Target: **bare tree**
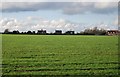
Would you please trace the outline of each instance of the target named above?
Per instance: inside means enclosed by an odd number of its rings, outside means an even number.
[[[102,29],[97,29],[99,28],[95,27],[92,29],[85,29],[84,34],[88,34],[97,35],[105,35],[106,34],[106,30]]]

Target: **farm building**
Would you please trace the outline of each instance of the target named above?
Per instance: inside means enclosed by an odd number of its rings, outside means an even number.
[[[62,30],[55,30],[55,34],[62,34]]]
[[[43,29],[39,30],[38,30],[37,34],[46,34],[46,30],[41,30]]]
[[[120,33],[120,31],[118,30],[109,30],[105,33],[107,33],[107,35],[119,35]]]
[[[75,31],[68,31],[64,34],[70,34],[70,35],[75,33],[73,32]]]

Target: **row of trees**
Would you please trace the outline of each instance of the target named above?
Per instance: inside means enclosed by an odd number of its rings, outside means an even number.
[[[4,33],[2,34],[36,34],[49,35],[62,35],[66,34],[71,35],[106,35],[106,30],[102,29],[97,29],[99,28],[95,27],[92,29],[86,29],[82,32],[78,33],[76,33],[73,31],[67,31],[64,33],[62,33],[62,30],[55,30],[55,32],[53,33],[47,33],[46,30],[38,30],[37,33],[34,31],[20,32],[17,30],[15,30],[11,32],[10,33],[9,29],[5,29]]]
[[[105,35],[106,34],[106,30],[102,29],[97,29],[99,28],[95,27],[91,29],[85,29],[83,33],[84,34],[97,35]]]

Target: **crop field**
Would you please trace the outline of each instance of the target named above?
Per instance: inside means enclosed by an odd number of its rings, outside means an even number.
[[[2,65],[2,71],[3,75],[118,75],[118,37],[116,36],[91,36],[71,35],[11,35],[7,34],[9,35],[2,35],[2,56],[3,60]]]

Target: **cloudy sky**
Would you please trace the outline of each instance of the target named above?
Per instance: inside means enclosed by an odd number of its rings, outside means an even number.
[[[0,28],[1,26],[0,32],[2,32],[6,29],[13,30],[26,31],[30,30],[33,31],[35,30],[36,31],[39,29],[45,29],[49,32],[54,32],[55,29],[60,29],[64,31],[70,30],[74,30],[77,32],[83,31],[84,29],[88,28],[92,28],[96,26],[100,28],[109,29],[117,29],[118,27],[117,22],[118,24],[118,2],[3,2],[1,3],[0,4],[0,14],[2,14],[2,17],[0,17]]]

